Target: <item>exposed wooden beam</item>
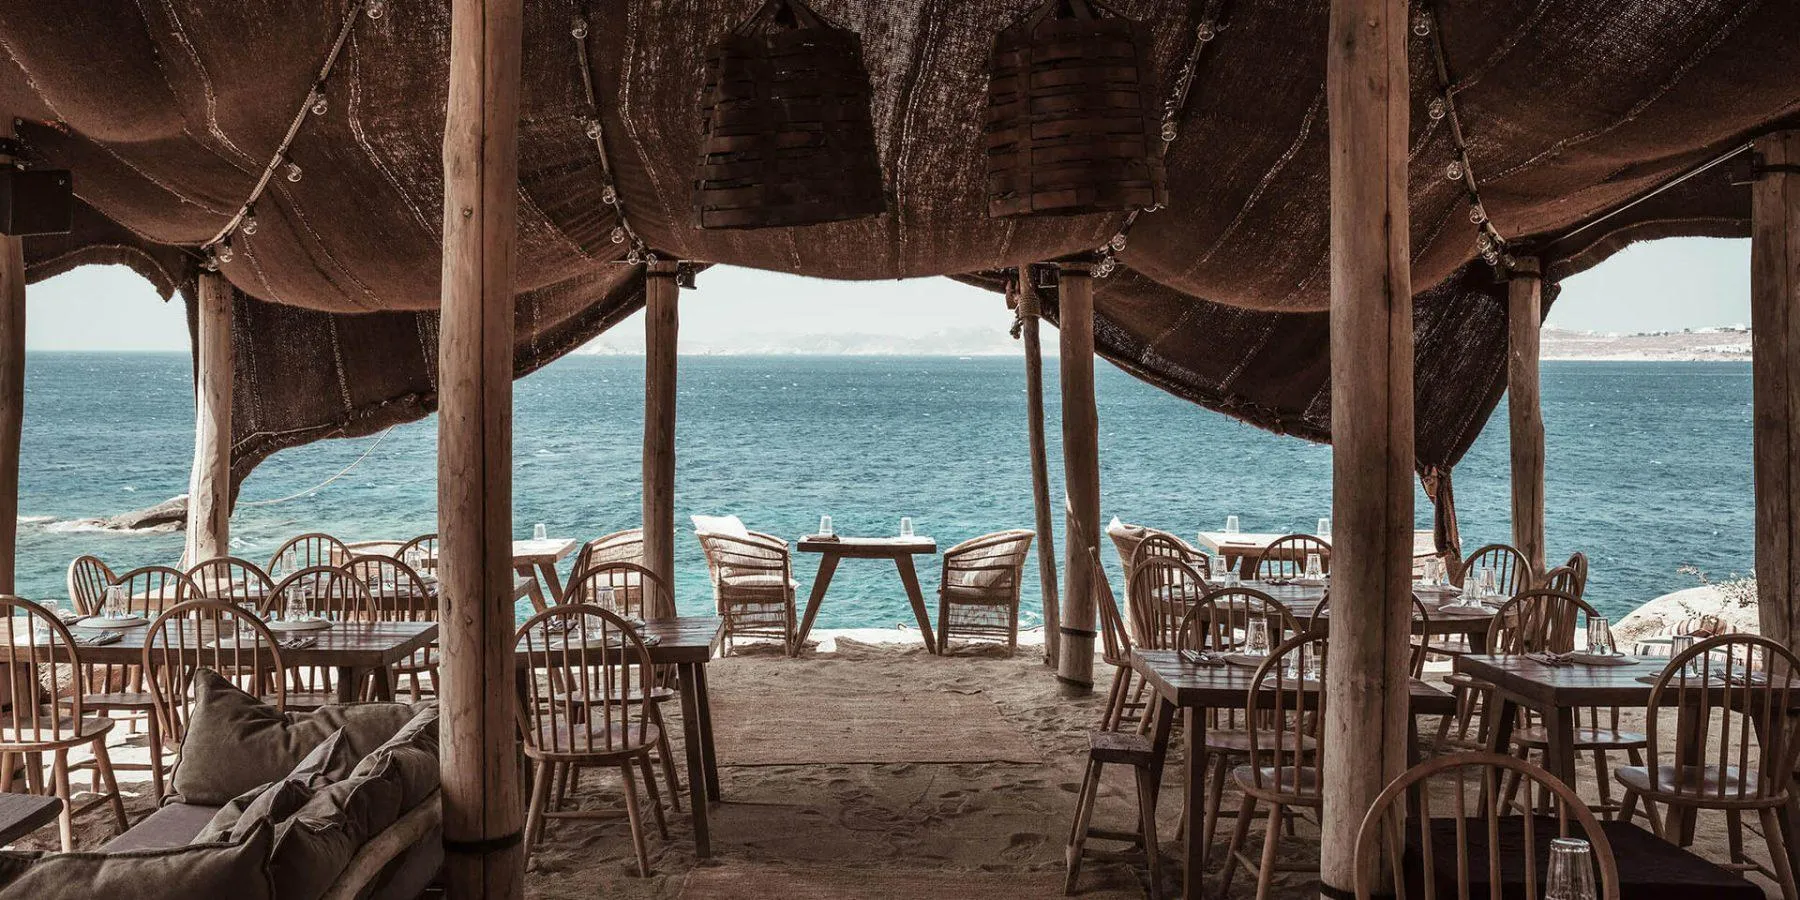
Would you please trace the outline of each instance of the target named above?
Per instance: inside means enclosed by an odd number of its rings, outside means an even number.
[[[219,272],[204,272],[198,278],[195,355],[195,441],[187,505],[186,552],[189,565],[229,553],[229,531],[231,474],[231,426],[233,394],[233,288]]]
[[[668,584],[671,601],[675,593],[674,560],[677,381],[678,293],[675,262],[659,260],[648,265],[645,313],[646,361],[644,424],[642,456],[642,518],[645,564]],[[655,615],[674,616],[674,608],[657,611]]]
[[[1414,520],[1414,370],[1407,175],[1409,101],[1407,0],[1332,0],[1326,73],[1331,177],[1331,335],[1333,491],[1332,627],[1323,746],[1328,777],[1323,793],[1321,877],[1325,896],[1344,896],[1354,891],[1354,842],[1364,816],[1381,790],[1406,767],[1411,560]]]
[[[1800,617],[1800,444],[1800,290],[1800,175],[1785,171],[1763,171],[1752,187],[1751,274],[1755,523],[1755,556],[1761,633],[1800,649],[1795,623]],[[1800,131],[1789,131],[1758,139],[1754,148],[1766,166],[1800,166]]]
[[[1542,282],[1537,259],[1519,259],[1515,265],[1509,287],[1509,335],[1508,398],[1511,468],[1512,531],[1514,546],[1522,552],[1539,574],[1545,569],[1545,439],[1541,408],[1540,354]]]
[[[449,91],[443,152],[445,176],[439,378],[439,475],[441,693],[445,726],[441,755],[446,882],[451,897],[512,900],[523,896],[522,799],[515,741],[511,540],[512,386],[517,149],[523,0],[452,0]]]
[[[15,589],[16,549],[20,455],[24,406],[26,299],[26,279],[21,237],[0,236],[0,593],[12,594]],[[9,115],[0,116],[0,136],[14,137],[14,118]],[[11,165],[12,158],[0,154],[0,164]]]
[[[1037,290],[1031,279],[1029,267],[1021,267],[1017,284],[1017,307],[1025,355],[1028,410],[1029,446],[1037,539],[1037,553],[1042,591],[1046,665],[1054,667],[1059,664],[1060,632],[1061,621],[1046,443],[1040,326],[1041,308]]]
[[[1065,263],[1060,266],[1059,289],[1060,380],[1062,396],[1063,457],[1069,522],[1066,532],[1064,566],[1066,587],[1062,594],[1058,679],[1077,690],[1092,688],[1096,618],[1095,577],[1088,548],[1099,540],[1100,516],[1100,492],[1094,366],[1094,309],[1091,267],[1086,263]]]

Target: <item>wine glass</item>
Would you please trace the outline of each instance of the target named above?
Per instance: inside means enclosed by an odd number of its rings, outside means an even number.
[[[821,515],[820,524],[818,530],[818,535],[822,537],[829,537],[834,534],[833,529],[832,517],[829,515]]]
[[[1254,657],[1267,656],[1270,650],[1270,641],[1267,621],[1260,618],[1251,618],[1246,625],[1244,646],[1246,655]]]
[[[1588,841],[1572,838],[1556,838],[1551,841],[1549,873],[1544,896],[1545,900],[1596,900],[1595,885],[1592,864],[1592,852]]]
[[[544,541],[548,539],[547,525],[543,523],[534,524],[533,533],[533,541]]]
[[[1234,535],[1239,533],[1240,529],[1239,517],[1236,515],[1227,515],[1223,533]]]
[[[1588,652],[1594,655],[1608,657],[1618,655],[1613,634],[1610,630],[1609,621],[1605,616],[1590,616],[1587,621]]]
[[[915,536],[912,519],[909,517],[901,517],[899,525],[899,535],[903,538],[911,538]]]

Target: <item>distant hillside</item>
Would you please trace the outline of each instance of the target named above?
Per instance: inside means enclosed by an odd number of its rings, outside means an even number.
[[[1747,361],[1751,358],[1750,329],[1742,327],[1726,327],[1690,331],[1616,334],[1545,328],[1542,333],[1541,357],[1548,360],[1633,361]]]

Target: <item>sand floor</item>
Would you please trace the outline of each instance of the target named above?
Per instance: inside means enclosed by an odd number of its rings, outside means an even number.
[[[582,808],[621,811],[615,820],[551,820],[528,865],[527,893],[534,898],[678,898],[720,900],[741,897],[983,897],[994,900],[1059,894],[1065,845],[1087,745],[1087,732],[1098,720],[1102,694],[1066,697],[1041,663],[1041,648],[1026,646],[1012,659],[986,650],[955,647],[951,656],[932,657],[906,632],[820,632],[820,643],[795,660],[753,647],[711,665],[715,707],[735,707],[730,716],[753,715],[759,691],[806,691],[811,684],[849,690],[906,684],[914,703],[934,695],[984,698],[987,705],[955,707],[969,717],[951,759],[981,758],[969,745],[991,740],[1018,758],[1018,737],[1040,757],[1036,762],[908,762],[736,765],[720,727],[722,801],[711,812],[713,859],[697,864],[687,814],[670,815],[667,841],[649,827],[650,878],[637,876],[615,775],[588,772],[569,803]],[[1089,862],[1077,888],[1077,896],[1108,899],[1146,896],[1142,866]],[[1136,806],[1128,772],[1111,766],[1094,824],[1129,829]],[[1168,768],[1158,817],[1165,855],[1175,861],[1181,775],[1176,756]],[[1284,839],[1281,856],[1285,864],[1317,864],[1318,840],[1313,821],[1301,821],[1296,838]],[[1726,860],[1724,818],[1702,815],[1694,851],[1714,860]],[[78,819],[78,846],[97,847],[116,833],[108,813],[97,809]],[[1316,898],[1317,879],[1299,872],[1277,875],[1274,896]],[[144,772],[119,773],[134,819],[151,808]],[[121,725],[115,762],[145,759],[142,735],[125,736]],[[783,717],[801,759],[822,742]],[[42,829],[14,846],[54,850],[56,830]],[[1252,897],[1254,874],[1239,872],[1229,896]],[[1179,888],[1179,863],[1165,865],[1165,895],[1176,896]],[[816,758],[840,758],[857,750],[830,744]],[[1753,830],[1745,837],[1752,856],[1763,856],[1762,838]],[[1220,860],[1231,829],[1223,822],[1212,859]],[[1590,759],[1582,761],[1582,785],[1592,790]],[[679,759],[681,727],[671,721]],[[1236,808],[1236,795],[1228,790],[1224,808]],[[755,728],[754,720],[721,726]],[[1261,822],[1249,834],[1260,843]]]

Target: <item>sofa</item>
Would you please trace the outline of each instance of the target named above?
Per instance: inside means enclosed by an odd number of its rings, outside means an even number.
[[[167,797],[159,808],[96,852],[52,853],[0,852],[0,899],[122,897],[158,900],[162,898],[227,897],[231,900],[356,900],[417,897],[434,882],[442,866],[437,704],[359,703],[326,706],[310,713],[284,713],[239,689],[226,678],[203,668],[194,677],[195,696]]]

